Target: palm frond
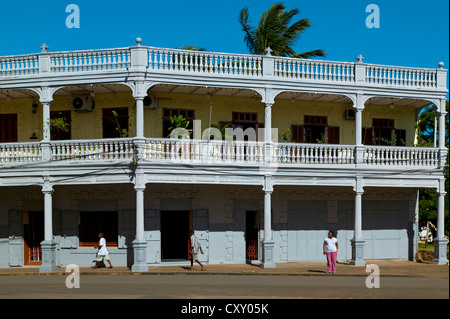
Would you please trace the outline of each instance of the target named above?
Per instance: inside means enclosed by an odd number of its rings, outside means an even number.
[[[245,34],[244,39],[244,41],[252,54],[257,54],[256,48],[255,45],[255,32],[254,28],[251,24],[249,17],[248,11],[248,7],[244,7],[246,8],[241,9],[238,20]]]
[[[302,58],[306,59],[316,57],[324,57],[328,54],[323,50],[312,50],[314,51],[310,51],[301,53],[294,54],[289,56],[291,58]]]

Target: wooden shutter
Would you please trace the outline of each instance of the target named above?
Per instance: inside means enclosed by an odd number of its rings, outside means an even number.
[[[292,142],[297,143],[303,143],[304,141],[304,126],[302,125],[292,125],[291,127],[292,137],[291,135]]]
[[[362,143],[365,145],[373,145],[373,128],[363,128],[362,131]]]
[[[330,144],[339,144],[340,142],[339,127],[337,126],[329,126],[328,129],[327,143]]]
[[[396,144],[396,146],[405,146],[406,144],[406,130],[404,129],[395,129],[393,133],[395,134],[397,139]],[[394,138],[394,137],[395,136],[391,137]]]
[[[17,121],[17,114],[0,114],[0,143],[18,142]]]
[[[144,224],[145,236],[147,243],[147,262],[151,264],[160,263],[161,261],[161,214],[159,210],[150,209],[152,210],[144,210]]]
[[[23,211],[9,211],[8,215],[9,219],[8,226],[9,224],[9,265],[13,267],[16,266],[22,266],[24,261],[23,258],[24,254],[23,243]]]

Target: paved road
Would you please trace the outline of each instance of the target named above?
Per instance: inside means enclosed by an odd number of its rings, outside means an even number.
[[[112,299],[225,299],[265,299],[280,298],[284,299],[323,298],[405,298],[409,299],[438,298],[449,299],[449,280],[439,278],[380,277],[380,288],[367,289],[366,284],[366,277],[330,276],[298,276],[220,275],[143,275],[139,276],[131,275],[123,275],[111,276],[105,275],[91,276],[80,276],[80,288],[67,289],[65,276],[10,276],[0,277],[0,299],[15,299],[19,298],[34,299],[71,299],[75,298],[89,299],[93,298]]]

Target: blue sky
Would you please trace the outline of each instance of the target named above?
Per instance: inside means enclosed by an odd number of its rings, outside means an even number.
[[[44,42],[50,47],[50,51],[58,51],[122,47],[135,45],[135,37],[142,37],[144,45],[172,48],[179,48],[186,44],[193,44],[215,52],[248,53],[237,18],[241,8],[247,5],[250,9],[250,16],[255,24],[262,12],[267,10],[274,1],[264,0],[230,0],[226,1],[204,0],[187,1],[175,0],[164,1],[144,0],[50,0],[46,1],[26,0],[2,1],[0,19],[0,56],[39,52]],[[445,62],[445,68],[449,67],[449,0],[418,1],[414,0],[368,0],[318,0],[312,1],[284,0],[288,9],[296,8],[300,10],[299,19],[308,18],[312,25],[293,48],[298,52],[320,49],[328,51],[327,60],[346,61],[352,62],[361,53],[367,63],[436,68],[440,61]],[[68,4],[78,4],[81,24],[80,29],[68,29],[64,23],[68,14],[65,10]],[[380,9],[380,29],[367,29],[365,22],[368,15],[365,11],[368,4],[376,4]]]

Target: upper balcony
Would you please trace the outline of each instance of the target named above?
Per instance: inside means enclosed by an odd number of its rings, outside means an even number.
[[[105,82],[109,83],[130,81],[135,76],[142,76],[147,80],[159,83],[181,83],[197,85],[208,85],[208,81],[214,82],[218,79],[233,82],[235,86],[246,86],[265,87],[269,82],[273,88],[283,90],[286,86],[299,85],[304,89],[309,89],[313,92],[321,91],[325,92],[331,88],[352,92],[365,88],[372,92],[388,88],[395,91],[408,92],[413,97],[428,98],[445,95],[447,91],[447,70],[443,69],[443,63],[436,69],[390,66],[363,63],[362,56],[358,57],[358,62],[339,62],[320,60],[297,59],[271,56],[269,49],[266,55],[235,54],[192,51],[141,46],[141,40],[137,39],[137,46],[122,48],[48,53],[45,44],[41,53],[15,56],[0,57],[0,89],[14,89],[27,83],[29,87],[41,87],[41,81],[46,81],[46,85],[55,86],[67,84],[67,76],[71,76],[71,80],[94,84]],[[90,73],[88,81],[82,77]]]

